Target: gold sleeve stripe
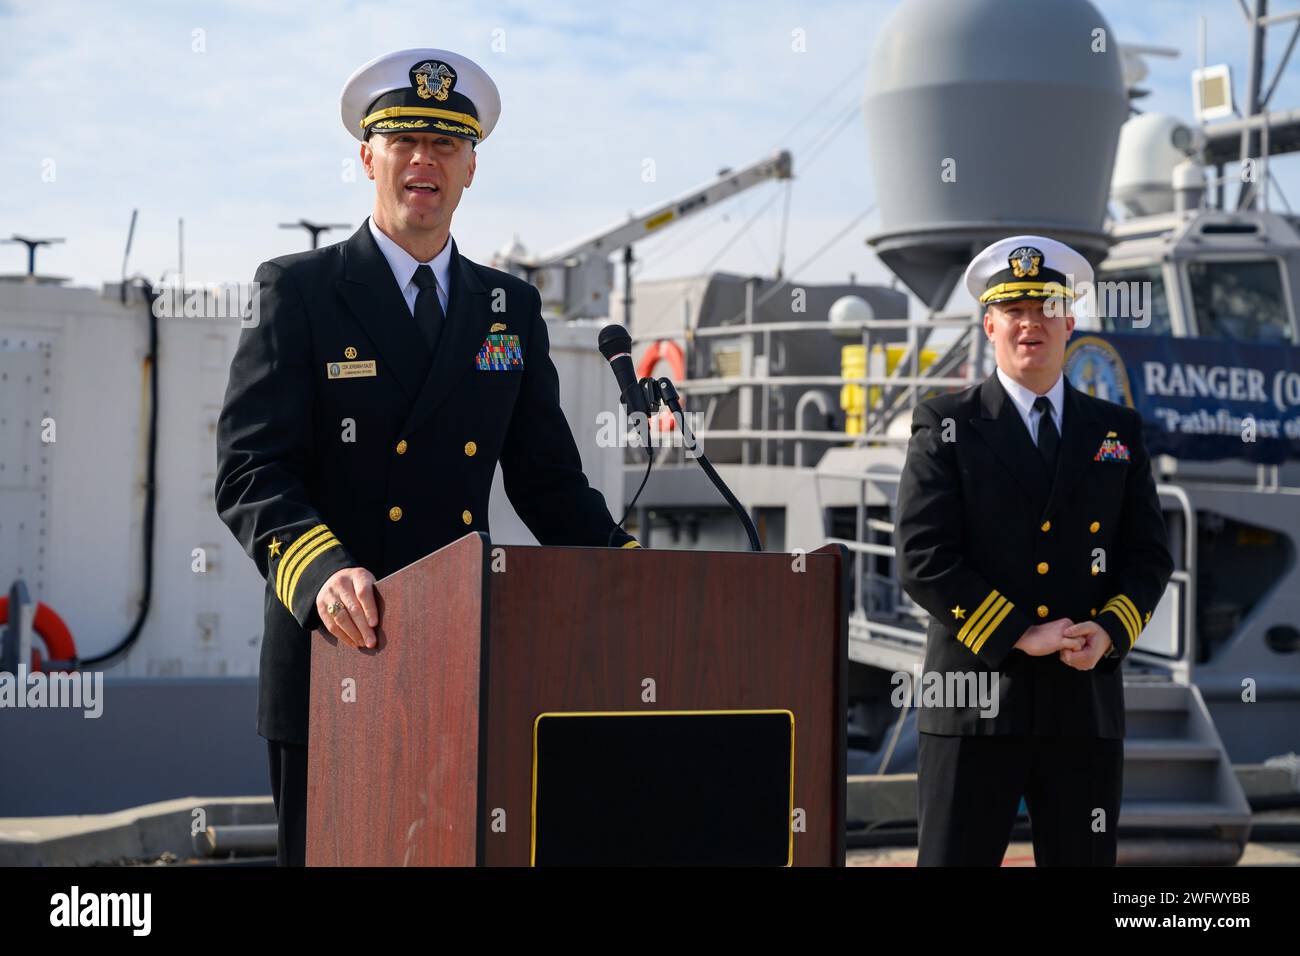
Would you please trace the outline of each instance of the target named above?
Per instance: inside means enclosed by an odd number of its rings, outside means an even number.
[[[980,629],[980,622],[989,618],[1005,600],[994,588],[986,597],[971,615],[967,622],[958,633],[957,638],[961,643],[969,646],[971,636]]]
[[[973,643],[971,647],[973,652],[978,653],[988,638],[997,628],[1014,607],[1013,603],[1006,600],[998,612],[985,627],[981,628],[980,634],[972,637]]]
[[[276,594],[284,603],[284,586],[291,576],[293,566],[301,555],[316,542],[332,535],[327,526],[322,523],[311,528],[298,537],[285,551],[277,568],[276,583]]]
[[[1005,596],[999,595],[988,610],[976,624],[963,642],[969,648],[973,648],[976,641],[986,630],[987,626],[996,616],[1004,606],[1010,603]]]
[[[1123,619],[1130,638],[1130,643],[1134,642],[1141,628],[1140,619],[1131,605],[1123,595],[1116,595],[1107,605]]]
[[[1135,644],[1138,636],[1142,630],[1141,616],[1137,611],[1131,600],[1123,594],[1118,594],[1114,600],[1118,602],[1120,606],[1124,608],[1125,612],[1132,624],[1131,633],[1130,648]]]
[[[1135,644],[1137,633],[1137,627],[1134,619],[1129,616],[1129,611],[1117,598],[1113,598],[1102,608],[1102,614],[1108,611],[1114,614],[1121,620],[1128,636],[1130,648]]]
[[[340,541],[331,534],[328,539],[323,541],[304,556],[302,560],[296,568],[288,584],[285,604],[292,611],[294,597],[298,581],[305,570],[320,554],[332,548],[340,545]]]
[[[633,539],[620,547],[624,549],[633,548],[638,548],[642,547],[637,540]]]
[[[1118,594],[1115,599],[1121,602],[1129,613],[1134,624],[1134,628],[1135,636],[1141,633],[1143,625],[1141,615],[1132,601],[1125,594]]]
[[[1102,608],[1102,614],[1109,612],[1113,614],[1120,619],[1131,642],[1133,638],[1132,629],[1132,622],[1121,605],[1113,599]]]

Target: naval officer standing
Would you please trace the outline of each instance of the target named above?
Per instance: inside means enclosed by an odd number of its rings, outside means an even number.
[[[380,57],[357,70],[342,89],[341,115],[376,191],[372,216],[344,243],[263,263],[258,270],[260,321],[241,332],[218,429],[217,510],[266,580],[257,732],[268,741],[281,864],[305,863],[310,632],[320,626],[357,649],[374,647],[378,619],[373,582],[472,531],[488,531],[489,492],[498,460],[509,500],[532,533],[545,545],[638,547],[636,540],[616,526],[600,493],[589,486],[563,412],[538,291],[522,280],[467,260],[450,235],[452,215],[476,171],[476,146],[490,135],[501,111],[497,87],[483,69],[463,56],[442,49],[411,49]]]
[[[918,712],[919,865],[999,865],[1004,855],[1022,795],[1029,810],[1037,865],[1114,865],[1123,767],[1124,705],[1120,665],[1150,618],[1172,573],[1172,560],[1138,412],[1076,391],[1062,375],[1064,349],[1072,330],[1076,282],[1092,284],[1092,267],[1076,250],[1046,237],[1022,235],[991,244],[970,263],[964,281],[984,307],[983,330],[994,349],[998,369],[980,385],[918,404],[899,490],[897,537],[901,581],[908,594],[930,614],[924,671],[952,680],[996,676],[998,707],[954,699]]]

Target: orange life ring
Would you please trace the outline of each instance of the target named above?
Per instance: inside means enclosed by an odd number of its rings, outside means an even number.
[[[41,602],[37,602],[33,618],[33,631],[42,639],[50,660],[76,660],[77,656],[75,645],[69,629],[61,617],[47,605]],[[8,622],[8,595],[0,597],[0,626]],[[38,650],[33,647],[31,669],[35,671],[41,669],[42,658]]]
[[[672,340],[657,340],[648,347],[638,364],[636,370],[638,379],[649,377],[660,361],[668,361],[675,380],[685,379],[686,375],[683,350]],[[658,427],[660,431],[676,429],[676,420],[671,411],[665,409],[660,412],[658,420]],[[685,401],[684,395],[681,400],[684,407]]]

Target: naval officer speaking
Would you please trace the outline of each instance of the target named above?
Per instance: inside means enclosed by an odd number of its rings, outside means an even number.
[[[343,89],[340,112],[375,190],[373,213],[349,240],[316,251],[280,257],[258,267],[260,322],[241,333],[218,426],[217,511],[266,579],[257,730],[268,742],[280,864],[305,863],[310,632],[319,627],[359,650],[375,646],[378,621],[374,581],[473,531],[487,531],[489,492],[499,460],[509,501],[542,545],[639,547],[635,539],[616,527],[600,492],[590,487],[563,412],[537,289],[519,279],[463,257],[450,234],[453,213],[476,172],[476,146],[490,135],[501,111],[498,90],[486,72],[466,57],[440,49],[409,49],[381,57],[356,70]]]
[[[1065,345],[1073,329],[1076,283],[1091,286],[1092,267],[1076,250],[1046,237],[1022,235],[995,242],[969,263],[965,285],[984,306],[983,330],[994,348],[997,371],[978,387],[929,399],[917,406],[899,491],[897,537],[901,579],[908,594],[930,614],[924,671],[943,676],[943,687],[994,676],[999,706],[982,710],[979,700],[947,700],[918,712],[919,865],[1000,865],[1023,796],[1030,814],[1036,865],[1114,865],[1123,768],[1124,702],[1120,665],[1150,618],[1173,570],[1166,534],[1138,413],[1073,389],[1062,373]]]

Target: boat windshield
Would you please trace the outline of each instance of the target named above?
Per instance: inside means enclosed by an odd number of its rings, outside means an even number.
[[[1254,260],[1196,260],[1186,263],[1197,332],[1200,336],[1263,343],[1292,342],[1293,334],[1279,260],[1274,259]]]
[[[1103,273],[1096,285],[1096,310],[1103,330],[1109,332],[1129,332],[1163,336],[1171,335],[1171,321],[1166,289],[1161,269],[1157,264]]]

